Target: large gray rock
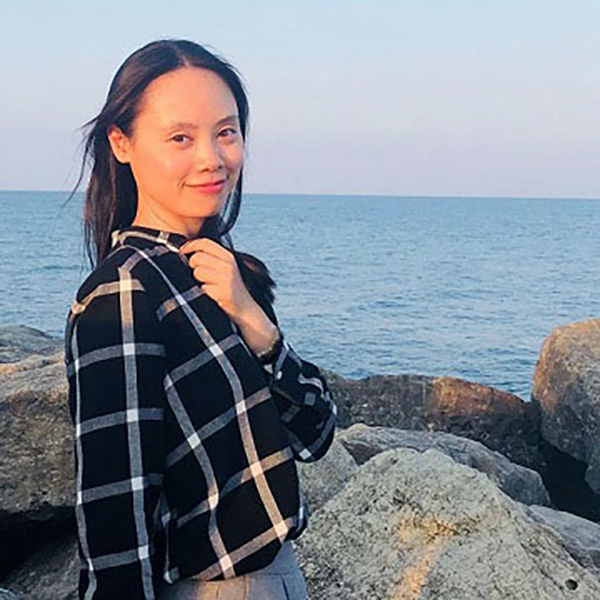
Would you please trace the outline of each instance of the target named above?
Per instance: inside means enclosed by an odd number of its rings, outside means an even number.
[[[67,384],[62,350],[51,355],[34,355],[19,362],[0,364],[0,536],[6,529],[17,529],[26,524],[46,522],[57,517],[64,518],[74,505],[73,431],[68,412],[67,397]]]
[[[20,361],[32,354],[41,354],[43,355],[52,354],[60,350],[64,350],[64,339],[51,336],[37,329],[24,325],[6,325],[0,327],[0,363],[7,363]]]
[[[310,515],[340,491],[357,470],[357,464],[346,448],[338,441],[334,440],[324,457],[317,461],[312,463],[297,462],[300,485],[308,506]]]
[[[529,506],[530,514],[541,523],[550,527],[559,533],[564,541],[565,545],[576,559],[585,566],[596,571],[600,576],[600,524],[590,521],[567,512],[555,510],[544,506]]]
[[[508,457],[511,461],[543,473],[547,467],[539,449],[539,417],[537,407],[512,394],[489,387],[459,379],[448,377],[430,377],[419,375],[377,375],[358,380],[344,378],[329,371],[324,371],[338,409],[338,426],[344,429],[357,422],[409,430],[442,431],[479,441],[487,447]]]
[[[15,594],[19,600],[77,600],[78,596],[77,590],[79,573],[79,561],[76,536],[72,534],[66,534],[59,539],[44,546],[17,569],[12,572],[2,584],[6,588]]]
[[[434,450],[420,452],[399,448],[383,452],[362,465],[343,489],[312,516],[312,524],[296,543],[300,565],[306,575],[312,600],[417,600],[504,600],[516,598],[523,600],[597,600],[600,596],[600,580],[571,556],[557,533],[539,524],[529,515],[525,506],[513,501],[496,487],[485,475],[465,466]]]
[[[357,464],[361,465],[380,452],[395,448],[408,448],[423,452],[429,449],[435,449],[447,455],[457,462],[474,468],[484,473],[502,490],[512,498],[526,504],[550,505],[550,499],[540,476],[537,472],[515,464],[508,460],[504,455],[490,450],[478,442],[443,432],[410,431],[383,427],[370,427],[364,424],[357,424],[339,432],[336,437],[356,460]]]
[[[588,465],[585,478],[594,492],[600,495],[600,318],[556,328],[544,342],[534,374],[533,398],[541,407],[542,436],[553,446]]]

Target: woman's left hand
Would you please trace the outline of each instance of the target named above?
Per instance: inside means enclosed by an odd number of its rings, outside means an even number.
[[[192,253],[188,260],[194,276],[202,285],[202,289],[226,312],[230,319],[238,325],[246,342],[252,351],[258,354],[268,349],[275,338],[277,333],[277,328],[270,320],[248,291],[240,273],[236,260],[231,252],[216,242],[208,238],[199,238],[185,242],[180,249],[183,254]]]

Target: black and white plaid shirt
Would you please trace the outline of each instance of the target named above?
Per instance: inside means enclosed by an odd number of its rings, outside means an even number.
[[[154,598],[158,584],[192,576],[205,580],[221,580],[264,568],[272,561],[284,541],[297,538],[307,526],[308,516],[298,480],[295,461],[312,462],[324,456],[333,440],[337,411],[323,376],[315,365],[300,358],[286,340],[272,365],[262,365],[245,343],[238,328],[194,279],[187,257],[177,250],[187,239],[182,234],[134,225],[113,233],[111,254],[91,273],[78,290],[68,315],[65,332],[65,358],[71,412],[76,432],[76,512],[81,560],[80,597],[88,600]]]

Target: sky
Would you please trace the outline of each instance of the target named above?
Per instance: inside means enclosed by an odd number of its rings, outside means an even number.
[[[600,198],[600,0],[581,0],[229,0],[128,1],[124,0],[25,0],[3,2],[0,14],[0,67],[3,81],[0,97],[0,190],[72,190],[81,162],[81,126],[100,111],[114,72],[130,53],[151,40],[168,37],[193,39],[224,56],[241,72],[250,98],[250,127],[245,190],[255,193],[359,194]]]

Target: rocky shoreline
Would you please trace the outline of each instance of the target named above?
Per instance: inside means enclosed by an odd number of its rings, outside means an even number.
[[[336,438],[328,454],[315,464],[297,464],[310,515],[309,529],[293,544],[307,578],[310,600],[408,600],[533,599],[600,599],[600,319],[554,329],[543,345],[536,370],[531,402],[483,385],[454,378],[413,375],[378,375],[355,381],[324,370],[339,412]],[[72,429],[68,412],[62,341],[25,326],[0,327],[0,539],[0,600],[76,600],[78,561],[74,519]]]

